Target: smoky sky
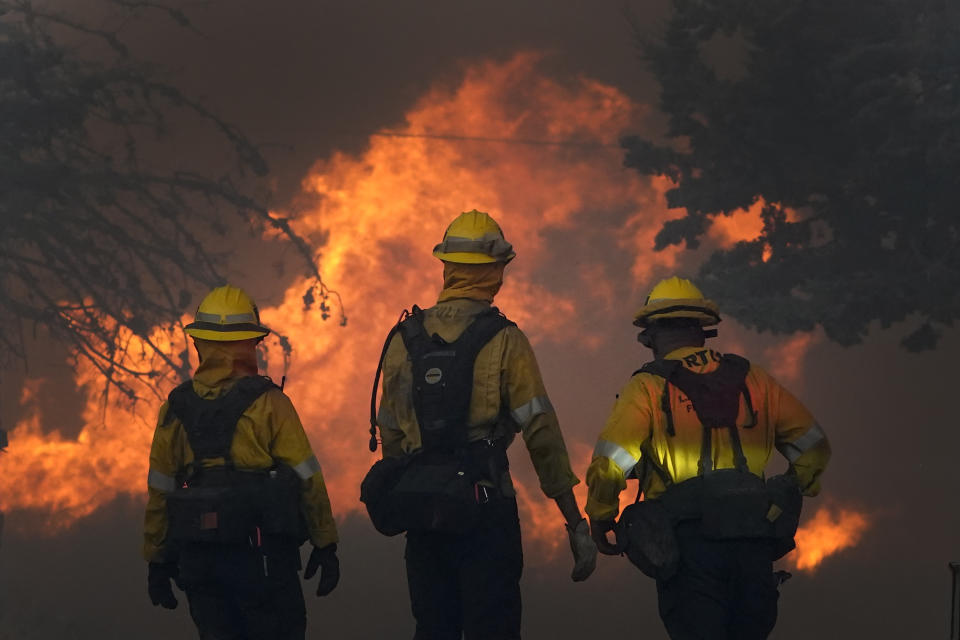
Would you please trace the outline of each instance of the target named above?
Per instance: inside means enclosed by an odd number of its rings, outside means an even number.
[[[163,27],[163,19],[131,27],[139,53],[176,72],[178,84],[207,101],[266,147],[281,198],[292,194],[310,163],[334,150],[355,151],[365,145],[370,132],[399,123],[404,109],[437,81],[456,78],[465,62],[506,58],[524,49],[551,52],[550,64],[561,76],[582,74],[615,85],[642,103],[655,100],[656,89],[638,59],[625,10],[630,9],[652,33],[668,14],[666,0],[592,2],[588,0],[545,0],[474,2],[361,0],[340,2],[293,0],[270,2],[215,0],[189,11],[199,34]]]
[[[401,123],[405,110],[435,82],[455,78],[470,61],[505,58],[524,50],[546,51],[548,72],[559,78],[584,75],[615,86],[639,103],[656,104],[657,90],[638,58],[623,8],[628,7],[653,34],[668,14],[666,1],[423,1],[358,0],[337,2],[222,0],[187,7],[197,32],[184,31],[159,18],[129,27],[138,54],[162,66],[173,80],[265,145],[278,205],[290,202],[310,165],[335,151],[362,151],[372,132]],[[867,512],[872,523],[861,544],[834,557],[813,574],[799,574],[781,589],[779,624],[771,638],[920,638],[946,635],[949,621],[949,561],[959,557],[960,514],[956,509],[956,451],[960,450],[954,398],[960,336],[954,331],[933,354],[910,355],[897,346],[897,336],[877,328],[864,345],[846,349],[820,342],[808,353],[797,392],[830,436],[835,453],[818,503],[850,506]],[[184,599],[174,613],[151,607],[146,595],[145,566],[139,555],[143,503],[123,497],[61,533],[51,536],[20,533],[10,523],[29,514],[9,513],[0,551],[0,640],[43,638],[194,638]],[[658,618],[654,584],[620,558],[602,558],[596,574],[584,584],[571,583],[566,555],[551,564],[529,562],[523,578],[525,639],[637,636],[666,638]],[[307,588],[309,638],[354,639],[411,637],[413,628],[405,585],[402,538],[383,539],[356,513],[340,523],[343,581],[333,596],[320,600]],[[612,396],[644,358],[628,323],[610,321],[616,336],[599,351],[563,350],[554,345],[536,351],[562,425],[598,433],[603,419],[578,401],[578,394]],[[77,395],[51,387],[50,410],[67,433],[76,429]],[[29,375],[70,378],[64,353],[54,348],[37,355]],[[16,420],[16,399],[25,371],[4,376],[0,397],[5,426]],[[525,453],[516,444],[512,456],[519,477],[531,476]],[[760,359],[771,336],[755,336],[745,356]],[[202,157],[212,151],[183,142],[178,153]],[[87,2],[52,3],[67,10],[87,8]],[[363,429],[364,408],[357,407],[357,429]],[[625,318],[637,301],[623,300]],[[365,451],[358,451],[358,464],[369,464]],[[711,52],[723,64],[725,51]],[[314,443],[322,460],[322,443]]]

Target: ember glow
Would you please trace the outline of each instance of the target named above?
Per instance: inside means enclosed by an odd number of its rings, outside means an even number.
[[[799,570],[811,572],[816,570],[824,559],[845,549],[856,546],[869,526],[869,518],[864,514],[850,509],[842,508],[832,509],[828,507],[821,507],[814,516],[800,527],[796,535],[797,548],[787,559]]]
[[[384,337],[404,307],[432,305],[440,288],[442,268],[429,252],[457,213],[478,207],[500,220],[519,257],[509,266],[497,305],[529,335],[538,353],[568,348],[572,336],[583,351],[597,350],[610,339],[596,317],[630,317],[636,303],[655,281],[679,269],[692,274],[696,265],[680,247],[653,253],[653,238],[664,222],[683,213],[665,209],[666,178],[650,180],[622,167],[622,150],[607,146],[638,127],[646,110],[616,89],[586,78],[558,82],[541,72],[541,55],[524,52],[505,62],[480,63],[466,68],[459,84],[436,86],[407,111],[404,122],[389,129],[402,134],[451,134],[476,138],[578,142],[562,145],[372,135],[362,155],[338,153],[317,162],[302,182],[304,201],[292,223],[303,237],[324,238],[318,257],[326,281],[342,293],[349,321],[344,328],[304,309],[305,278],[280,283],[286,293],[278,306],[262,308],[263,321],[289,337],[294,349],[286,385],[322,463],[336,514],[340,516],[362,508],[358,500],[360,479],[375,459],[366,448],[370,386]],[[66,439],[42,420],[42,408],[28,386],[23,399],[27,416],[13,429],[0,483],[0,510],[33,510],[45,517],[47,532],[65,527],[121,494],[145,495],[149,447],[160,398],[147,392],[132,408],[100,403],[96,372],[81,365],[77,382],[92,391],[83,429],[76,439]],[[549,557],[565,540],[559,512],[531,481],[518,487],[526,540]],[[717,221],[704,244],[723,247],[758,236],[760,204]],[[568,425],[560,415],[577,474],[583,476],[600,424]],[[159,329],[151,339],[179,353],[184,344]],[[282,372],[272,364],[268,372],[277,379]],[[255,291],[257,283],[232,282]]]

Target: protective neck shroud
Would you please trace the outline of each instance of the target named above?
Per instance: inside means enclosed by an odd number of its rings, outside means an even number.
[[[232,465],[230,449],[239,419],[255,400],[272,388],[279,388],[268,378],[260,376],[250,376],[239,379],[228,392],[214,399],[205,399],[195,394],[191,380],[181,384],[171,392],[168,398],[169,405],[167,421],[174,415],[183,425],[196,461],[217,458],[223,458],[228,466]]]
[[[736,423],[739,411],[740,397],[744,397],[751,420],[745,427],[750,428],[757,424],[746,379],[750,366],[749,361],[732,353],[721,356],[719,365],[713,372],[699,374],[690,371],[678,360],[653,360],[635,373],[648,373],[666,379],[660,405],[667,419],[667,432],[669,436],[676,436],[669,389],[672,385],[683,393],[691,403],[703,427],[701,451],[698,467],[699,476],[712,470],[712,433],[714,429],[725,428],[729,430],[736,469],[743,472],[749,472]],[[658,473],[663,478],[666,473],[655,464]]]
[[[422,445],[425,450],[453,450],[467,445],[467,425],[472,394],[474,364],[481,349],[498,333],[506,327],[514,324],[493,307],[479,314],[455,341],[448,342],[436,334],[428,335],[423,323],[424,312],[415,306],[412,313],[399,324],[401,336],[410,356],[413,383],[412,388],[414,406],[420,429]]]

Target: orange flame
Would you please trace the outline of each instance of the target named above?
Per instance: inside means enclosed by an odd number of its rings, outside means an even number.
[[[824,559],[845,549],[856,546],[869,526],[869,519],[865,514],[851,509],[840,508],[835,511],[822,506],[813,517],[800,527],[795,537],[797,546],[790,560],[798,570],[813,572],[818,568]]]
[[[633,301],[624,301],[624,288],[632,294],[677,269],[693,270],[681,248],[652,252],[653,238],[664,222],[683,213],[665,209],[663,194],[670,185],[667,179],[648,179],[621,167],[622,152],[612,148],[372,136],[367,150],[357,156],[338,152],[316,163],[302,183],[307,203],[292,223],[303,236],[326,239],[319,255],[326,279],[342,291],[351,322],[344,329],[304,311],[302,299],[307,279],[285,282],[281,303],[261,310],[264,322],[287,334],[295,348],[286,389],[296,405],[323,466],[337,516],[359,509],[358,486],[373,457],[366,453],[369,388],[383,338],[401,310],[414,303],[429,306],[440,288],[441,268],[429,252],[455,214],[475,207],[490,212],[502,225],[518,253],[496,303],[528,333],[538,350],[565,346],[571,335],[587,350],[607,344],[609,336],[583,316],[582,309],[595,309],[629,318]],[[29,509],[44,515],[48,531],[65,527],[121,494],[143,496],[149,447],[160,399],[147,394],[133,408],[100,403],[93,394],[84,415],[85,427],[76,439],[65,438],[42,421],[42,407],[28,413],[12,431],[0,484],[0,510]],[[645,110],[616,89],[586,78],[561,83],[540,73],[540,54],[522,53],[503,63],[483,63],[468,67],[458,85],[437,85],[410,109],[403,126],[392,128],[403,133],[459,133],[479,137],[610,143],[634,127]],[[561,515],[532,482],[517,482],[527,538],[551,556],[564,541]],[[758,205],[720,220],[709,232],[716,247],[756,237],[760,230]],[[579,475],[586,468],[599,424],[580,432],[566,427],[565,434]],[[81,362],[76,382],[96,390],[97,371]],[[150,339],[174,352],[184,347],[159,328]],[[129,337],[132,365],[137,361],[137,338]],[[23,400],[25,406],[38,403],[27,388]],[[610,263],[614,255],[624,264],[619,273]],[[578,251],[575,268],[568,270],[572,250]],[[577,491],[582,505],[584,485]]]
[[[88,390],[90,398],[83,412],[84,427],[75,439],[64,438],[55,426],[43,424],[43,381],[29,380],[22,391],[21,404],[24,415],[9,435],[10,445],[2,459],[4,472],[0,481],[0,510],[29,509],[42,513],[44,531],[56,531],[89,514],[121,493],[144,493],[150,443],[160,400],[149,396],[133,405],[102,402],[99,394],[89,390],[102,389],[101,372],[88,362],[79,360],[76,378],[77,385]],[[144,364],[150,350],[142,339],[124,332],[119,339],[129,348],[128,365]],[[173,352],[170,332],[156,329],[149,338],[151,342]],[[141,389],[148,389],[140,382]]]

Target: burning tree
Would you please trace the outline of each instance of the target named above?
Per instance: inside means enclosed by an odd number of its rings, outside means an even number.
[[[846,346],[861,341],[874,320],[885,328],[898,321],[913,320],[919,326],[901,341],[912,351],[935,347],[941,331],[960,315],[960,183],[955,179],[960,170],[960,5],[946,0],[771,0],[767,1],[673,0],[674,11],[660,39],[640,39],[640,50],[661,85],[661,106],[669,119],[666,143],[633,136],[624,139],[625,164],[645,174],[668,175],[676,184],[667,194],[668,206],[686,208],[684,217],[666,223],[655,240],[658,249],[683,243],[693,249],[716,217],[764,201],[762,236],[716,253],[702,266],[700,277],[733,317],[756,329],[789,332],[822,326],[828,337]],[[726,69],[709,64],[704,48],[727,58]]]
[[[221,284],[225,251],[213,248],[239,224],[273,232],[289,241],[301,254],[323,297],[327,294],[309,246],[291,230],[287,220],[269,212],[265,193],[254,193],[250,182],[269,170],[262,154],[242,132],[160,77],[160,73],[133,58],[119,28],[93,27],[66,14],[52,12],[29,0],[0,0],[0,210],[5,227],[0,237],[0,344],[7,357],[25,357],[24,329],[43,327],[70,346],[76,358],[91,362],[111,386],[133,399],[138,381],[152,388],[162,372],[188,373],[188,353],[170,354],[179,325],[178,319],[196,291]],[[163,145],[170,138],[171,122],[182,123],[222,144],[232,159],[225,171],[194,170]],[[169,19],[188,29],[191,23],[182,12],[153,2],[109,0],[104,7],[121,25],[132,18]],[[165,327],[171,339],[158,341],[156,327]]]

